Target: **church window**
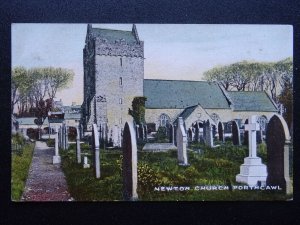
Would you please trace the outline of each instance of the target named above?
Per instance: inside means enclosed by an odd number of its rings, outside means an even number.
[[[120,58],[120,65],[122,68],[122,58]]]
[[[122,104],[122,98],[119,99],[119,104]]]
[[[160,126],[165,127],[170,123],[170,117],[168,115],[164,114],[163,113],[160,117]]]
[[[268,123],[266,116],[260,116],[257,121],[259,123],[260,127],[261,130],[265,131],[266,129],[267,121]]]
[[[122,77],[120,77],[119,80],[119,85],[122,86],[123,84]]]
[[[219,120],[220,122],[220,118],[218,114],[214,113],[212,113],[211,116],[212,119],[216,124]]]

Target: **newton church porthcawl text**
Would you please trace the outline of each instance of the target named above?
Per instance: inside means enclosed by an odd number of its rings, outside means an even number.
[[[208,120],[214,125],[236,120],[242,125],[249,116],[254,114],[259,116],[259,122],[264,125],[273,115],[278,113],[278,107],[265,92],[248,92],[226,91],[216,83],[204,81],[169,80],[144,79],[144,42],[139,39],[137,29],[134,24],[131,31],[126,31],[94,28],[88,23],[85,44],[83,51],[84,67],[84,100],[82,106],[82,116],[81,121],[86,135],[92,131],[92,124],[96,123],[103,138],[112,143],[113,146],[121,146],[122,130],[126,121],[133,121],[132,117],[128,113],[128,109],[132,107],[133,98],[144,96],[148,99],[145,104],[145,120],[147,124],[157,130],[159,126],[164,126],[177,123],[177,118],[182,116],[187,130],[204,121]]]

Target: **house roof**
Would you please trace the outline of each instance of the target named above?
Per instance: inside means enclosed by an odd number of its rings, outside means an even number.
[[[162,80],[144,79],[144,96],[148,98],[144,106],[147,108],[175,108],[182,109],[200,104],[203,108],[220,109],[230,109],[227,100],[222,91],[217,84],[204,81],[194,81],[172,80]]]
[[[133,31],[112,30],[108,29],[96,28],[92,28],[92,33],[91,31],[93,38],[98,37],[102,39],[106,39],[109,43],[115,43],[116,40],[124,39],[126,42],[127,43],[135,43],[137,42],[133,33],[131,32]]]
[[[273,102],[265,92],[261,92],[243,91],[245,92],[237,91],[231,91],[226,93],[230,94],[229,95],[232,101],[233,105],[233,111],[257,111],[272,112],[276,112],[278,111],[276,106],[275,106]]]
[[[17,118],[17,120],[20,126],[21,125],[36,125],[34,121],[34,120],[38,118],[35,117],[20,117],[22,118]],[[45,119],[43,124],[47,124],[48,123],[48,119],[46,116],[46,119]]]
[[[64,119],[67,120],[73,120],[71,119],[80,120],[81,118],[81,114],[79,113],[65,113]]]

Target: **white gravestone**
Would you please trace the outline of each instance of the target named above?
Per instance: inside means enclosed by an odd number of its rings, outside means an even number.
[[[135,130],[133,126],[133,123],[130,123],[126,122],[124,127],[123,136],[122,148],[123,148],[122,174],[123,178],[123,196],[124,200],[127,200],[134,201],[138,199],[137,188],[137,144]]]
[[[262,158],[257,157],[256,131],[260,129],[260,127],[258,123],[255,115],[252,116],[250,116],[248,124],[245,124],[245,128],[248,132],[249,144],[249,157],[244,158],[244,162],[245,163],[240,166],[240,172],[241,173],[236,176],[236,181],[242,183],[252,186],[257,184],[259,180],[263,183],[267,182],[266,181],[267,175],[267,170],[266,165],[262,164],[261,159]]]
[[[97,126],[96,124],[93,124],[93,139],[92,139],[94,151],[94,162],[95,174],[96,178],[100,178],[100,157],[99,140],[99,136]]]
[[[59,155],[58,140],[58,131],[56,128],[55,139],[55,155],[53,157],[53,164],[57,164],[61,163],[61,157]]]
[[[77,159],[77,163],[80,164],[81,162],[81,154],[80,139],[80,134],[78,126],[76,129],[77,133],[76,140],[76,147]]]
[[[90,164],[88,164],[88,160],[87,156],[84,156],[84,161],[83,168],[90,168]]]
[[[183,121],[182,117],[178,117],[178,122],[177,135],[177,143],[178,155],[178,159],[179,165],[188,165],[187,152],[187,136],[184,128]]]

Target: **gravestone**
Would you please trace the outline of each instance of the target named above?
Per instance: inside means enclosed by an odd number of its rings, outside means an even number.
[[[268,161],[267,168],[268,173],[267,180],[267,185],[278,185],[288,194],[292,193],[292,187],[289,174],[289,150],[291,138],[289,132],[288,127],[285,121],[282,116],[278,115],[274,115],[270,120],[267,127],[266,139],[267,147],[267,163]]]
[[[90,168],[90,164],[88,164],[88,160],[87,156],[84,156],[84,161],[83,168]]]
[[[225,142],[224,141],[224,127],[222,123],[220,122],[218,123],[218,127],[219,141]]]
[[[56,131],[55,136],[55,155],[53,157],[53,164],[57,164],[61,163],[61,157],[59,155],[58,140],[58,131]]]
[[[144,140],[147,142],[148,141],[147,136],[148,131],[147,130],[147,125],[144,125]]]
[[[199,125],[197,122],[194,126],[195,130],[195,139],[194,139],[196,143],[197,141],[197,144],[200,140],[200,132]]]
[[[249,124],[245,124],[245,130],[249,131],[248,132],[249,148],[249,157],[244,158],[244,162],[245,163],[240,166],[240,172],[241,173],[236,176],[236,181],[242,183],[252,186],[257,185],[259,181],[263,184],[265,183],[267,175],[267,170],[265,165],[261,163],[261,158],[257,157],[256,153],[257,153],[256,131],[259,130],[259,124],[257,123],[256,116],[254,115],[249,117]]]
[[[238,124],[234,119],[232,122],[232,139],[233,145],[240,145],[241,141],[240,143],[240,130]]]
[[[80,138],[80,132],[78,126],[76,129],[77,133],[76,138],[76,147],[77,159],[77,163],[80,164],[81,162],[81,153]]]
[[[97,126],[96,124],[93,124],[92,135],[92,144],[94,152],[94,169],[96,178],[100,178],[100,157],[99,140],[99,136]]]
[[[128,200],[133,201],[138,199],[137,188],[137,144],[135,130],[133,126],[133,124],[128,124],[130,123],[126,122],[124,127],[123,136],[123,140],[122,144],[123,152],[122,173],[123,179],[123,196],[124,200]]]
[[[213,147],[214,146],[213,142],[213,138],[212,125],[211,125],[209,120],[207,120],[204,124],[204,128],[203,128],[205,132],[204,131],[205,135],[204,140],[206,145],[210,147]]]
[[[184,124],[183,126],[183,121],[182,117],[178,117],[178,125],[176,137],[177,143],[178,155],[178,159],[179,165],[188,165],[187,152],[187,135],[185,131]]]
[[[244,130],[244,134],[243,145],[244,145],[248,146],[249,144],[248,136],[249,138],[248,131],[245,129]],[[246,124],[248,124],[248,119],[246,119],[245,122],[245,126],[246,128]]]

